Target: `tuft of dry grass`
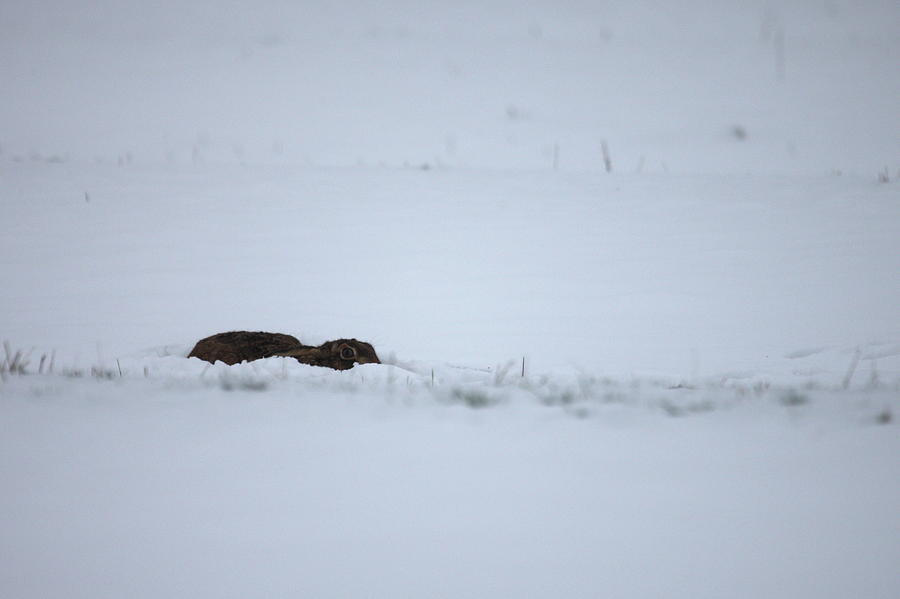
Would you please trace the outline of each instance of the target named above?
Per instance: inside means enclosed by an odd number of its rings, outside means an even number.
[[[5,359],[0,365],[0,375],[5,379],[6,374],[27,374],[27,367],[30,361],[31,350],[27,353],[20,350],[13,352],[8,341],[4,341],[3,345],[5,353]]]

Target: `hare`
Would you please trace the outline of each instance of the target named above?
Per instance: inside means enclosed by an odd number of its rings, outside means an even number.
[[[381,363],[372,345],[355,339],[340,339],[326,342],[319,346],[307,346],[291,335],[263,332],[236,331],[216,334],[199,340],[187,357],[196,357],[211,363],[222,361],[228,365],[275,356],[292,357],[303,363],[340,370],[350,369],[356,364]]]

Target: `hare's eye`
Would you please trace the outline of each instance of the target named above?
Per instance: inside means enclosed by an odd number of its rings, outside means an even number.
[[[340,350],[340,357],[345,360],[354,360],[357,356],[356,350],[354,348],[344,345]]]

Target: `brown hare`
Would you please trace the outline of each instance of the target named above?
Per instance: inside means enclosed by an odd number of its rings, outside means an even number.
[[[341,370],[351,369],[355,364],[381,363],[372,345],[355,339],[340,339],[326,342],[319,346],[307,346],[291,335],[263,332],[236,331],[216,334],[198,341],[188,356],[202,359],[211,363],[221,361],[230,365],[275,356],[292,357],[303,363]]]

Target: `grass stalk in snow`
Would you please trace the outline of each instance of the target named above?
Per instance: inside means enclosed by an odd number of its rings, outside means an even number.
[[[612,163],[609,148],[605,139],[601,143],[601,149],[604,165],[605,170],[608,174],[612,172]]]
[[[515,363],[512,360],[503,365],[498,365],[495,373],[494,380],[494,385],[498,386],[502,385],[505,378],[509,371]]]
[[[785,44],[785,35],[783,26],[778,26],[774,33],[773,40],[775,64],[775,69],[776,79],[779,84],[785,82],[786,65]]]
[[[8,341],[4,341],[5,359],[4,363],[0,367],[0,373],[19,374],[27,374],[26,368],[29,362],[28,357],[31,353],[26,354],[21,350],[17,350],[14,354]]]
[[[842,389],[846,390],[848,388],[853,375],[857,367],[861,356],[861,352],[859,348],[857,348],[854,353],[847,371],[844,378],[842,382]]]

